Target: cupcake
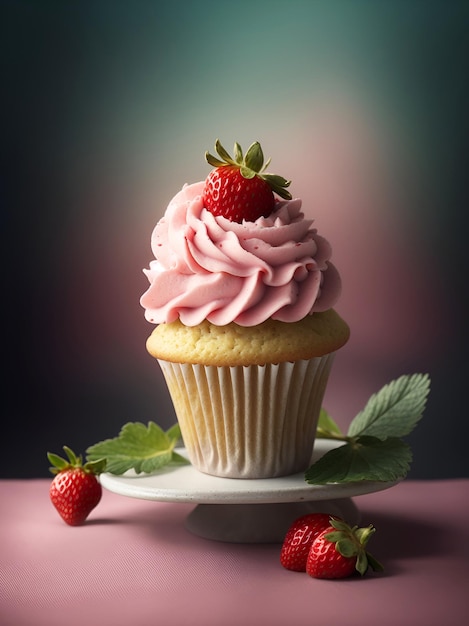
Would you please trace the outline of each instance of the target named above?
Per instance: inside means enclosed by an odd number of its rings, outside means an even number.
[[[330,261],[331,247],[301,211],[301,199],[292,199],[287,179],[265,172],[264,157],[258,141],[244,154],[236,143],[233,159],[217,140],[216,147],[219,158],[206,153],[207,162],[214,167],[205,181],[184,186],[171,202],[153,231],[151,245],[155,258],[144,272],[151,284],[140,300],[147,320],[156,326],[147,341],[147,350],[160,364],[172,399],[189,460],[200,472],[228,478],[270,478],[302,472],[310,465],[319,414],[334,356],[349,338],[349,327],[334,309],[342,288],[339,273]]]

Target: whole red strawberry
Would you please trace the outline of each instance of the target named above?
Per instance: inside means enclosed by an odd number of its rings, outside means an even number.
[[[371,525],[365,528],[351,527],[343,521],[331,518],[329,527],[320,532],[313,541],[308,556],[306,564],[306,573],[315,578],[321,578],[336,579],[348,577],[357,572],[364,575],[370,566],[374,571],[383,571],[383,566],[366,551],[366,545],[376,529]]]
[[[244,157],[241,145],[235,142],[233,159],[217,139],[215,148],[220,158],[215,157],[206,151],[205,157],[208,163],[215,167],[208,176],[205,182],[203,197],[204,206],[212,213],[217,216],[223,216],[234,222],[253,221],[262,216],[266,217],[270,215],[274,209],[276,203],[274,193],[285,199],[291,199],[291,195],[286,189],[291,183],[280,176],[266,173],[265,169],[269,165],[270,159],[264,166],[264,156],[259,142],[252,143]]]
[[[81,456],[77,457],[71,449],[64,445],[64,450],[69,460],[48,452],[48,458],[53,466],[49,469],[55,476],[50,486],[49,493],[51,501],[54,506],[64,521],[71,526],[77,526],[83,524],[92,510],[96,507],[102,497],[102,488],[96,476],[103,471],[105,466],[105,459],[87,463],[83,466]]]
[[[286,533],[283,543],[280,555],[280,561],[283,567],[290,570],[303,572],[306,571],[306,563],[311,546],[316,537],[325,529],[330,528],[330,523],[331,515],[322,513],[311,513],[300,517],[293,522]]]

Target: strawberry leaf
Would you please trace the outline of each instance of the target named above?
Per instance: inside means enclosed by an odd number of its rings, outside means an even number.
[[[174,464],[188,464],[188,459],[174,451],[172,453],[171,463]]]
[[[368,552],[366,552],[366,558],[367,556],[368,565],[374,570],[372,571],[380,572],[384,571],[384,569],[383,565]]]
[[[73,450],[72,450],[67,446],[63,446],[63,448],[66,454],[70,464],[71,466],[81,465],[82,460],[81,457],[77,457]]]
[[[379,392],[371,396],[365,408],[352,420],[348,432],[348,437],[354,437],[368,435],[382,439],[389,437],[402,437],[410,433],[422,416],[429,391],[430,383],[429,375],[424,374],[415,374],[410,376],[405,375],[384,386]]]
[[[345,439],[339,427],[327,411],[323,408],[321,408],[318,422],[316,436],[319,438]]]
[[[311,484],[343,483],[367,480],[383,482],[396,481],[404,478],[409,469],[412,456],[409,446],[398,438],[393,437],[382,440],[376,437],[364,436],[329,451],[308,469],[305,473],[305,481]]]
[[[205,156],[205,157],[208,163],[214,167],[220,167],[225,166],[228,164],[216,157],[207,152],[206,151]]]
[[[62,470],[66,469],[71,465],[68,461],[58,455],[54,453],[48,452],[47,457],[51,465],[50,469],[51,473],[56,474]]]
[[[253,170],[247,167],[243,166],[240,167],[240,172],[242,176],[246,179],[251,179],[255,177],[257,173]]]
[[[87,461],[83,467],[86,472],[96,475],[98,475],[104,472],[106,468],[107,462],[106,458],[101,458],[96,460],[91,461]]]
[[[254,142],[248,149],[245,156],[244,160],[246,167],[255,172],[260,172],[263,166],[264,162],[264,157],[262,149],[259,142]]]
[[[185,459],[173,451],[179,436],[178,427],[172,427],[168,432],[164,432],[158,425],[150,421],[147,426],[138,422],[131,422],[124,425],[117,437],[103,441],[92,446],[87,449],[87,461],[91,462],[106,458],[106,470],[111,473],[120,475],[132,468],[137,473],[151,473],[172,462],[182,463]]]
[[[234,158],[237,164],[242,164],[243,162],[243,151],[239,143],[235,141],[234,148]]]
[[[348,538],[342,538],[336,539],[328,537],[330,541],[336,542],[336,549],[345,557],[349,558],[358,555],[357,545]],[[330,533],[331,536],[334,533]]]
[[[368,554],[364,551],[359,551],[357,557],[357,559],[355,567],[358,572],[363,576],[366,572],[368,569],[369,563]]]
[[[217,139],[215,144],[215,148],[218,154],[221,158],[223,161],[222,165],[230,164],[234,165],[235,161],[233,160],[229,154],[222,145],[221,142]]]
[[[176,423],[170,428],[166,431],[166,435],[176,444],[180,441],[182,440],[181,432],[180,427],[178,423]]]

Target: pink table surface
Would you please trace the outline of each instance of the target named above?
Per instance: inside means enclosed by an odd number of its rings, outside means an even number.
[[[185,527],[185,518],[194,505],[152,502],[128,498],[105,491],[100,504],[83,527],[69,527],[62,522],[48,500],[48,479],[0,481],[0,625],[5,626],[77,626],[82,624],[108,626],[196,625],[211,626],[323,626],[328,625],[457,626],[469,623],[469,480],[406,481],[386,491],[355,498],[365,524],[372,523],[378,528],[369,549],[385,566],[385,573],[338,581],[315,580],[302,573],[289,572],[279,565],[279,544],[233,544],[210,541],[191,534]]]

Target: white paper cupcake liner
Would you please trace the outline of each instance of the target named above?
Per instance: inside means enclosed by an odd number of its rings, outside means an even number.
[[[260,366],[221,367],[174,363],[159,360],[174,406],[190,462],[200,471],[211,475],[233,478],[265,478],[282,476],[304,471],[310,464],[319,414],[334,356],[332,353],[321,357],[305,360]]]

